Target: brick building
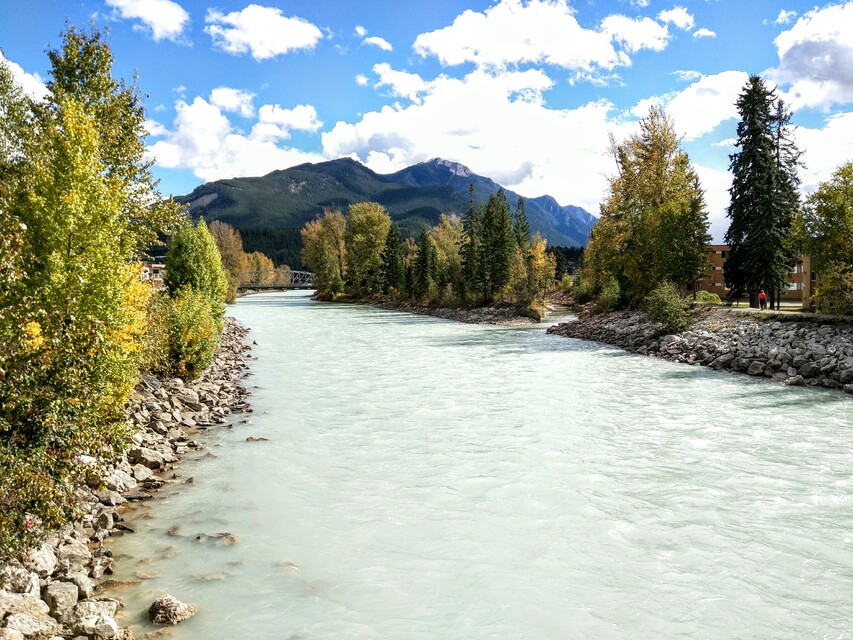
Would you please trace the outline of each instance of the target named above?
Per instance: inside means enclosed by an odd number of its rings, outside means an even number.
[[[789,275],[789,287],[787,291],[783,292],[781,298],[783,302],[799,302],[805,307],[809,307],[811,294],[815,280],[815,276],[810,267],[810,260],[808,256],[799,256],[795,263],[794,269]],[[728,290],[725,285],[723,273],[723,268],[729,249],[729,245],[709,245],[708,258],[710,266],[696,282],[695,286],[697,291],[702,290],[718,294],[722,300],[727,296]]]

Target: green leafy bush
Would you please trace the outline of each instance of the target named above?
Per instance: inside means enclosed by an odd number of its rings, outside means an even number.
[[[212,363],[218,343],[219,333],[211,302],[206,296],[191,287],[181,287],[171,300],[169,319],[169,359],[171,372],[184,379],[195,379]]]
[[[560,282],[560,289],[565,293],[571,293],[573,289],[573,277],[568,274],[564,274]]]
[[[723,303],[722,302],[718,294],[711,292],[701,290],[696,292],[695,297],[696,301],[699,302],[719,305]]]
[[[580,304],[583,304],[591,300],[595,292],[592,283],[582,276],[580,272],[574,274],[572,291],[573,290],[575,301]]]
[[[652,291],[645,299],[645,309],[649,319],[662,324],[664,332],[673,333],[683,330],[689,325],[689,316],[687,312],[689,302],[682,299],[677,288],[672,283],[664,282]]]
[[[619,308],[621,300],[621,292],[619,284],[616,279],[611,277],[603,287],[599,295],[599,301],[602,307],[609,312]]]

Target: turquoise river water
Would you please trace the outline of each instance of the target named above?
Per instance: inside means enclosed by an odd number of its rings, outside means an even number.
[[[853,634],[853,401],[842,393],[785,386],[629,354],[603,345],[546,335],[542,325],[519,328],[469,325],[361,306],[319,303],[294,292],[243,297],[230,312],[253,331],[252,416],[203,437],[211,455],[198,454],[177,469],[194,484],[179,484],[130,514],[137,531],[112,543],[120,568],[115,578],[142,582],[111,593],[127,602],[121,623],[134,625],[138,637],[153,628],[143,622],[145,608],[163,592],[199,606],[199,612],[167,636],[176,639],[467,640],[669,638],[850,638]],[[197,534],[237,534],[238,543],[225,547]],[[248,436],[270,438],[265,442],[246,442]]]

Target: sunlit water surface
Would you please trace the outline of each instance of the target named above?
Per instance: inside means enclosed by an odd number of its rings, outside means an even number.
[[[173,630],[171,638],[343,639],[438,640],[605,638],[849,638],[853,632],[853,470],[851,400],[842,393],[794,388],[633,355],[601,345],[546,335],[542,326],[519,328],[474,326],[360,306],[316,303],[296,292],[242,298],[232,311],[256,342],[250,379],[255,412],[247,422],[203,437],[214,457],[198,455],[177,469],[194,484],[179,484],[131,514],[137,531],[114,542],[121,579],[144,578],[139,585],[111,592],[128,604],[122,621],[145,633],[144,610],[156,596],[166,592],[199,606],[199,614]],[[227,547],[195,536],[223,532],[237,534],[239,543]],[[248,436],[269,438],[269,442],[246,442]]]

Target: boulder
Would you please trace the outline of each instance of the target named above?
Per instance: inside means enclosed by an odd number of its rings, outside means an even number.
[[[74,610],[74,616],[77,618],[86,618],[104,616],[114,617],[121,608],[121,602],[113,598],[97,598],[79,601]]]
[[[765,365],[760,361],[756,360],[756,361],[751,362],[747,369],[747,373],[753,376],[762,375],[765,369]]]
[[[157,598],[149,608],[149,615],[152,622],[159,624],[177,624],[186,620],[196,613],[197,609],[195,605],[182,603],[172,596],[167,594]]]
[[[91,597],[95,588],[95,583],[87,574],[81,571],[69,571],[65,578],[66,582],[73,584],[78,590],[79,598],[83,599]]]
[[[42,599],[34,595],[28,594],[11,593],[6,591],[0,590],[0,621],[8,614],[13,613],[44,614],[49,613],[49,607]]]
[[[45,636],[58,634],[61,630],[60,624],[46,613],[13,613],[6,618],[6,628],[14,631],[18,631],[26,637],[33,636]]]
[[[70,536],[66,536],[57,549],[58,557],[61,563],[67,566],[79,565],[84,566],[88,564],[91,558],[91,552],[86,544]]]
[[[19,564],[13,562],[5,565],[0,568],[0,589],[14,593],[27,594],[38,597],[40,593],[40,586],[38,574],[27,569]]]
[[[139,447],[130,450],[127,455],[132,465],[141,464],[150,469],[161,469],[164,465],[164,458],[162,454],[155,450],[143,447]]]
[[[48,606],[52,616],[62,622],[70,621],[72,612],[78,601],[78,588],[75,584],[68,582],[53,582],[46,587],[43,595],[43,599]]]
[[[19,631],[11,629],[4,628],[0,628],[0,640],[24,640],[25,636]]]
[[[120,632],[116,622],[111,616],[94,616],[83,618],[78,620],[75,626],[75,631],[95,640],[113,640],[119,637]]]
[[[32,572],[34,572],[41,578],[45,578],[49,576],[56,570],[58,563],[56,555],[53,548],[50,544],[44,543],[37,548],[31,549],[22,554],[21,560],[25,568]]]

